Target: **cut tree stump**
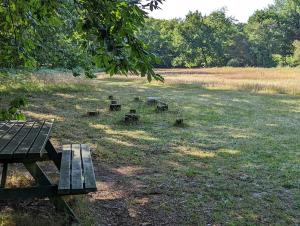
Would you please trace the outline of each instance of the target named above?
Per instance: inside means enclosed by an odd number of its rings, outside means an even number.
[[[147,104],[149,105],[153,105],[157,104],[160,100],[160,97],[147,97]]]
[[[86,113],[88,114],[86,115],[91,117],[92,116],[96,116],[100,114],[100,112],[98,111],[89,111]]]
[[[177,118],[174,125],[177,126],[183,126],[184,124],[184,122],[182,118],[178,118],[178,120]]]
[[[130,112],[132,114],[136,114],[136,110],[135,109],[131,109]]]
[[[132,123],[140,121],[139,120],[139,115],[132,113],[127,113],[129,114],[125,114],[125,122],[128,123]]]
[[[156,110],[158,112],[163,112],[168,110],[168,105],[166,103],[162,103],[162,102],[158,104]]]
[[[111,104],[110,107],[110,111],[120,111],[121,109],[121,105],[119,104]]]

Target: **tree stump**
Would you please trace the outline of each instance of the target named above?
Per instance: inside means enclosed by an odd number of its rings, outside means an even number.
[[[117,104],[117,101],[115,100],[111,100],[111,104]]]
[[[158,103],[160,99],[160,97],[147,97],[147,104],[150,105],[154,105]]]
[[[177,126],[183,126],[184,124],[184,122],[182,118],[178,118],[178,120],[177,118],[174,125]]]
[[[92,116],[96,116],[100,114],[99,111],[89,111],[86,113],[88,114],[86,115],[91,117]]]
[[[120,111],[121,109],[121,105],[119,104],[111,104],[110,107],[110,111]]]
[[[129,113],[127,114],[125,114],[125,122],[128,123],[132,123],[140,121],[139,120],[139,116],[137,114]]]
[[[157,106],[156,111],[159,112],[163,112],[168,110],[168,105],[165,103],[159,103]]]
[[[136,114],[136,110],[135,109],[131,109],[129,113],[132,114]]]

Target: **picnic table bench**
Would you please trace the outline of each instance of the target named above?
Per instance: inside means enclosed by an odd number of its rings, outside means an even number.
[[[64,200],[63,196],[69,195],[86,194],[97,190],[95,177],[91,155],[88,145],[80,144],[65,145],[62,152],[58,152],[54,147],[49,139],[53,122],[51,121],[28,121],[24,122],[12,121],[7,122],[0,122],[0,161],[3,165],[0,188],[0,200],[12,200],[36,198],[44,198],[48,197],[53,203],[57,210],[61,210],[68,214],[73,219],[78,220],[72,210]],[[37,186],[17,188],[5,188],[8,166],[10,163],[22,163],[35,180]],[[58,184],[53,183],[42,169],[37,163],[42,161],[53,161],[59,172],[59,180]]]

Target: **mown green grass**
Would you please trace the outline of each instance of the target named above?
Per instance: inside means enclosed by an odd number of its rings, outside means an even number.
[[[17,79],[15,84],[9,87],[1,82],[1,98],[9,99],[16,95],[27,94],[30,104],[24,111],[29,118],[56,118],[52,138],[56,146],[72,142],[91,144],[94,160],[110,172],[107,177],[117,178],[125,191],[121,198],[92,198],[88,201],[80,198],[73,206],[79,214],[84,224],[126,224],[109,215],[109,207],[100,209],[104,212],[99,213],[97,207],[115,202],[124,203],[123,209],[126,213],[121,214],[128,224],[137,224],[202,225],[206,224],[223,225],[300,225],[300,153],[300,97],[296,95],[264,94],[242,91],[217,89],[211,90],[199,85],[165,84],[148,84],[146,81],[103,78],[89,82],[74,81],[61,84],[43,83],[42,88],[28,90],[28,84]],[[147,96],[159,96],[169,105],[170,111],[163,113],[155,113],[154,107],[149,107],[143,102],[137,103],[132,100],[136,96],[140,96],[144,101]],[[138,124],[127,125],[122,122],[124,114],[132,108],[136,108],[142,119]],[[122,104],[122,111],[113,113],[108,111],[109,101],[106,97],[111,94],[116,96]],[[87,110],[99,109],[100,113],[98,117],[89,118],[84,116]],[[173,126],[176,117],[183,117],[186,124],[183,128]],[[0,214],[12,224],[17,221],[6,210]],[[125,167],[135,169],[131,172],[119,170]],[[41,81],[35,81],[31,87],[40,86]],[[14,214],[25,215],[21,210],[16,209]],[[106,181],[99,181],[100,185]],[[141,203],[141,199],[147,200]]]

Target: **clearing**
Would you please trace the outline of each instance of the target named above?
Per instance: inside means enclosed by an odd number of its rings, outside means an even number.
[[[24,77],[20,75],[14,78],[1,77],[0,98],[7,100],[25,93],[30,104],[23,110],[28,119],[55,119],[52,135],[52,140],[57,147],[67,143],[89,143],[92,149],[99,191],[88,196],[69,200],[84,225],[300,225],[300,95],[300,69],[246,69],[216,68],[214,69],[162,69],[158,71],[167,77],[165,84],[154,82],[150,84],[144,79],[133,77],[126,78],[117,76],[112,78],[101,74],[94,80],[75,78],[68,74],[44,73]],[[48,201],[35,201],[16,203],[0,202],[0,225],[65,225],[64,216],[57,216]],[[169,112],[156,113],[155,108],[146,104],[145,100],[147,96],[158,96],[169,105]],[[16,186],[21,183],[30,183],[30,177],[21,175],[19,166],[15,166],[15,173],[10,175],[9,186]],[[136,109],[141,118],[139,123],[131,125],[122,123],[125,114],[132,108]],[[115,95],[122,105],[122,112],[109,112],[109,95]],[[183,127],[173,127],[176,117],[182,117],[187,124]],[[84,116],[88,110],[99,110],[100,114],[94,117]],[[145,102],[134,102],[136,96],[140,97]],[[36,213],[41,217],[39,221],[35,220]]]

